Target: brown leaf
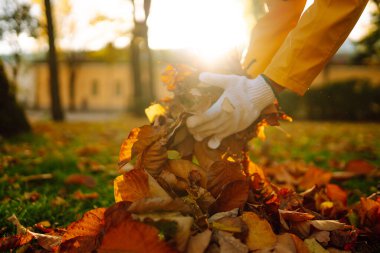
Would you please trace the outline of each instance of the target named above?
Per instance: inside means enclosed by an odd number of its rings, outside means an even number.
[[[322,170],[315,167],[310,167],[306,173],[303,177],[299,185],[301,188],[306,189],[313,187],[315,185],[320,185],[329,183],[330,179],[331,181],[332,174],[331,172],[327,172]]]
[[[101,253],[110,252],[125,252],[144,253],[148,252],[163,253],[173,253],[177,251],[168,246],[165,242],[161,241],[158,234],[159,232],[156,228],[137,221],[135,221],[129,218],[130,219],[125,219],[118,223],[114,226],[110,226],[107,231],[106,230],[101,244],[97,251]]]
[[[207,141],[203,141],[201,142],[195,142],[194,145],[194,154],[198,161],[200,166],[201,167],[206,171],[208,172],[209,170],[212,171],[211,167],[215,162],[223,160],[222,159],[223,151],[210,149],[208,146]]]
[[[361,198],[360,200],[359,211],[360,225],[365,226],[369,228],[376,234],[380,234],[380,202],[378,198],[377,201],[376,201],[369,198]]]
[[[315,216],[311,214],[307,213],[300,212],[294,211],[290,211],[278,209],[279,213],[286,221],[298,222],[310,220],[314,218]]]
[[[367,161],[363,160],[351,160],[346,164],[345,169],[346,171],[354,173],[357,175],[364,175],[368,174],[374,170],[375,168],[376,167]]]
[[[58,236],[43,234],[31,232],[29,232],[38,242],[39,245],[45,249],[49,251],[56,251],[61,243],[62,237],[60,236]]]
[[[70,184],[83,185],[87,187],[92,188],[96,186],[96,182],[94,178],[90,176],[82,174],[70,174],[65,180],[65,184]]]
[[[267,220],[261,218],[256,214],[252,212],[244,212],[242,216],[243,221],[247,224],[248,228],[248,235],[246,244],[250,250],[258,250],[267,248],[271,248],[276,244],[277,238]]]
[[[207,188],[214,197],[217,197],[221,192],[224,186],[234,181],[243,181],[246,179],[242,171],[241,164],[232,162],[224,161],[219,161],[214,163],[213,163],[208,172]]]
[[[183,200],[179,198],[174,199],[155,197],[157,198],[145,198],[134,202],[129,206],[128,211],[132,213],[136,213],[159,212],[163,212],[161,211],[170,212],[179,212],[183,214],[191,214],[191,209]]]
[[[79,190],[73,193],[73,198],[77,200],[84,200],[91,199],[95,199],[99,198],[99,194],[97,192],[87,193],[83,193]]]
[[[150,196],[150,191],[148,181],[148,174],[144,170],[140,169],[134,169],[127,172],[122,175],[118,176],[114,181],[114,194],[116,202],[125,201],[129,201],[133,202]]]
[[[159,175],[162,170],[164,165],[168,159],[167,149],[166,148],[163,143],[159,141],[155,141],[137,156],[136,165],[137,168],[142,168],[146,170],[151,175],[155,177]]]
[[[230,183],[223,187],[222,191],[214,203],[210,206],[209,211],[211,214],[221,212],[229,211],[236,208],[242,208],[246,202],[248,197],[249,189],[249,184],[244,180],[237,180],[239,181],[234,181]]]

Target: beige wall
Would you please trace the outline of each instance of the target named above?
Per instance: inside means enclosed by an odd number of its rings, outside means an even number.
[[[75,88],[75,106],[77,109],[100,110],[125,110],[131,103],[133,91],[132,81],[128,64],[122,64],[118,63],[114,64],[106,63],[85,63],[77,66],[77,74]],[[42,109],[46,109],[50,107],[49,85],[48,87],[49,79],[47,64],[42,63],[35,65],[36,77],[35,83],[37,87],[36,90],[36,106]],[[62,104],[65,109],[69,109],[69,71],[68,66],[60,63],[60,88]]]

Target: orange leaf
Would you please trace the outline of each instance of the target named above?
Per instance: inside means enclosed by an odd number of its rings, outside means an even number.
[[[88,186],[86,187],[92,188],[96,186],[96,182],[94,178],[90,176],[81,174],[70,174],[65,180],[65,184],[74,184]]]
[[[345,170],[356,174],[357,175],[365,175],[369,173],[375,169],[375,166],[364,160],[352,160],[348,162],[345,167]]]
[[[60,246],[60,252],[91,252],[99,246],[100,242],[101,236],[100,232],[104,226],[104,218],[105,208],[98,208],[89,211],[85,213],[81,219],[73,223],[68,226],[67,231],[62,238],[62,243]]]
[[[171,91],[175,90],[177,85],[182,81],[184,81],[187,77],[192,75],[194,72],[194,70],[188,66],[183,64],[175,64],[177,65],[168,64],[161,76],[161,81],[165,84],[167,85],[167,90]]]
[[[296,253],[310,253],[309,249],[308,248],[302,240],[297,236],[293,234],[289,234],[291,235],[295,245],[296,249]]]
[[[23,245],[30,242],[33,238],[32,234],[26,233],[22,235],[20,234],[11,236],[0,238],[0,251],[3,252],[10,252],[10,250],[14,250],[14,249]]]
[[[177,251],[168,246],[164,241],[161,241],[158,235],[159,231],[153,227],[140,222],[135,221],[131,219],[124,219],[119,223],[114,226],[109,227],[104,236],[101,245],[97,251],[101,253],[104,252],[125,252],[144,253],[148,252],[163,253],[173,253]]]
[[[114,194],[116,202],[125,201],[129,201],[133,202],[147,197],[150,195],[148,180],[148,175],[144,170],[140,169],[134,169],[128,172],[127,172],[122,175],[118,176],[114,181]]]
[[[242,220],[247,224],[248,228],[248,235],[246,243],[250,250],[258,250],[267,248],[271,248],[276,244],[277,238],[267,220],[261,218],[256,214],[252,212],[244,212],[242,216]]]
[[[249,190],[249,186],[247,182],[242,180],[238,180],[240,181],[235,181],[230,183],[224,187],[222,191],[216,200],[211,206],[209,210],[211,214],[213,213],[229,211],[235,208],[241,208],[246,203],[248,196]]]
[[[135,128],[131,130],[127,139],[122,143],[119,155],[119,164],[123,162],[127,163],[128,162],[131,160],[132,154],[132,148],[134,143],[138,140],[137,138],[139,131],[140,133],[140,128]]]
[[[337,201],[342,203],[345,207],[347,204],[347,192],[342,189],[342,188],[335,184],[327,184],[326,187],[326,193],[329,199],[333,201]]]
[[[213,164],[208,171],[208,177],[207,188],[214,197],[217,197],[221,193],[224,186],[231,182],[235,181],[244,180],[246,179],[242,172],[240,163],[236,163],[225,161],[218,161]]]
[[[85,213],[81,219],[77,221],[72,223],[67,227],[67,231],[66,232],[63,236],[62,238],[62,242],[64,242],[71,239],[76,237],[89,236],[97,236],[104,224],[104,214],[106,209],[104,208],[98,208],[89,211]]]
[[[306,189],[313,187],[315,185],[320,185],[329,183],[330,179],[331,181],[332,174],[331,172],[327,172],[322,170],[315,167],[310,167],[306,173],[303,177],[299,185],[301,188]]]

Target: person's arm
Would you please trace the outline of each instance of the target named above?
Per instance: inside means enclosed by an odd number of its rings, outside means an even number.
[[[250,78],[255,78],[264,71],[279,48],[280,48],[289,32],[296,26],[298,21],[305,6],[307,0],[266,0],[265,3],[267,5],[268,11],[264,16],[257,20],[256,24],[251,31],[250,42],[243,60],[242,61],[242,67]]]
[[[284,87],[301,95],[305,93],[315,78],[320,72],[329,59],[333,56],[348,36],[359,18],[366,5],[369,0],[315,0],[313,5],[310,6],[302,16],[297,25],[289,34],[264,71],[263,74],[275,83]]]

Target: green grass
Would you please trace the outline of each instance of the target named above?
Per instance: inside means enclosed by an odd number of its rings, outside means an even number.
[[[0,142],[0,235],[15,233],[15,228],[5,219],[13,214],[17,216],[23,225],[30,226],[42,221],[48,221],[54,226],[62,227],[79,218],[85,211],[98,207],[107,207],[114,203],[113,190],[113,180],[117,175],[117,164],[119,149],[123,139],[127,137],[131,128],[140,126],[146,123],[145,119],[125,118],[117,121],[102,123],[63,123],[39,122],[33,124],[33,133],[10,140]],[[323,123],[311,122],[284,123],[282,127],[291,137],[275,128],[267,128],[267,141],[253,140],[252,159],[259,164],[269,160],[278,163],[289,161],[302,160],[328,170],[335,170],[331,163],[344,163],[352,159],[365,159],[380,167],[380,124]],[[343,187],[354,190],[354,197],[376,190],[376,179],[360,178],[345,182]],[[95,188],[89,188],[83,185],[66,185],[64,182],[68,175],[78,172],[95,178],[96,184]],[[73,193],[79,190],[85,193],[97,192],[100,196],[96,199],[78,200],[73,197]],[[48,173],[53,175],[52,179],[24,181],[26,176]],[[25,195],[32,192],[37,192],[39,196],[38,200],[32,201]]]

